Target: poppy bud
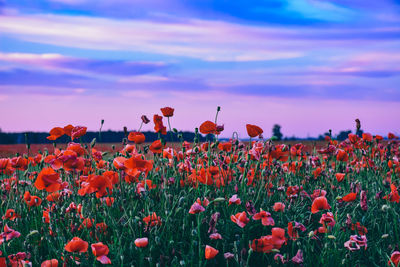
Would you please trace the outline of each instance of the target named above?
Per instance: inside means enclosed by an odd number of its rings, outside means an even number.
[[[219,105],[217,108],[217,112],[218,112],[222,109],[221,108]]]
[[[175,128],[173,128],[173,132],[176,133],[179,131]]]
[[[150,121],[147,117],[146,115],[142,115],[141,117],[142,121],[144,124],[148,124]]]
[[[104,119],[101,120],[101,125],[105,124],[104,123]]]
[[[90,144],[91,148],[93,148],[95,146],[96,142],[96,138],[93,138]]]

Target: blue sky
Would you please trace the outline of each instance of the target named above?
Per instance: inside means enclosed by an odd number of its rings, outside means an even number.
[[[84,124],[95,131],[101,118],[106,119],[106,128],[119,129],[125,125],[137,129],[139,115],[160,113],[159,108],[165,106],[176,107],[175,126],[180,129],[191,130],[205,120],[212,118],[217,105],[222,106],[221,123],[225,123],[227,137],[235,130],[245,136],[245,123],[259,124],[268,134],[273,123],[281,123],[284,134],[302,136],[317,135],[332,127],[334,131],[354,128],[354,118],[359,117],[367,131],[383,134],[389,131],[399,132],[400,118],[400,1],[387,0],[377,1],[340,0],[332,1],[303,0],[283,1],[216,1],[100,0],[0,1],[0,111],[12,110],[8,116],[0,118],[0,127],[6,131],[47,130],[56,125],[66,123]]]

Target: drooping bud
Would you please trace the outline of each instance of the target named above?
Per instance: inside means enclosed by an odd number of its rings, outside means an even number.
[[[147,117],[146,115],[142,115],[141,117],[142,121],[144,124],[148,124],[150,121]]]

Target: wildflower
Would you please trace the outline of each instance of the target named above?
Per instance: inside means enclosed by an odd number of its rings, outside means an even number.
[[[174,113],[174,109],[170,107],[163,107],[165,108],[161,108],[161,111],[164,117],[172,117]]]
[[[17,218],[20,218],[20,215],[17,214],[14,209],[9,209],[5,212],[7,213],[3,216],[2,217],[3,220],[7,219],[13,221]]]
[[[248,124],[246,124],[246,127],[248,135],[253,138],[254,137],[261,135],[263,132],[263,131],[259,126]]]
[[[209,238],[214,240],[221,239],[222,239],[222,236],[218,233],[212,233],[214,234],[210,234]]]
[[[141,144],[145,142],[145,135],[143,133],[139,132],[130,132],[128,136],[128,140],[131,141],[135,142],[137,144]]]
[[[239,199],[237,196],[237,194],[233,195],[229,200],[229,205],[233,204],[240,205],[241,203],[240,197]]]
[[[82,253],[87,252],[88,246],[88,242],[87,242],[83,240],[78,237],[74,237],[70,242],[69,241],[65,247],[65,250],[72,253]]]
[[[351,251],[359,250],[361,246],[364,246],[364,249],[367,249],[367,239],[365,235],[360,236],[354,235],[352,235],[349,240],[344,243],[344,247],[350,250]]]
[[[148,243],[148,238],[146,237],[142,238],[137,238],[134,242],[137,248],[138,247],[140,248],[147,247]]]
[[[368,209],[367,199],[367,195],[366,191],[362,190],[360,194],[360,205],[362,209],[362,210],[367,211]]]
[[[276,228],[272,228],[272,234],[267,236],[262,236],[261,238],[253,240],[251,247],[255,252],[269,253],[274,249],[280,249],[282,245],[286,242],[285,234],[285,230],[281,228],[275,227]]]
[[[6,224],[4,227],[4,232],[2,233],[0,233],[0,246],[4,242],[12,240],[12,239],[20,237],[22,235],[19,232],[12,229]]]
[[[302,231],[302,232],[306,231],[306,229],[304,225],[300,223],[296,222],[289,222],[288,225],[288,233],[289,237],[293,240],[297,240],[299,237],[298,230]],[[294,227],[293,225],[294,223]]]
[[[154,211],[152,214],[144,218],[143,217],[143,221],[146,223],[147,227],[148,225],[152,226],[161,225],[161,220],[159,216],[158,217]]]
[[[156,133],[160,133],[164,135],[167,135],[166,128],[163,124],[162,119],[163,117],[156,114],[153,117],[154,125],[155,123],[154,129]]]
[[[342,182],[345,176],[345,174],[343,173],[336,173],[335,176],[338,182]]]
[[[45,190],[48,192],[54,192],[60,190],[61,186],[61,180],[58,173],[53,170],[55,169],[49,168],[46,168],[42,169],[37,178],[35,182],[35,187],[39,190]]]
[[[261,218],[262,225],[267,226],[269,225],[274,226],[275,224],[274,219],[272,218],[270,213],[262,210],[263,211],[261,211],[253,216],[253,220],[260,220]]]
[[[390,261],[388,261],[388,264],[390,267],[392,262],[396,267],[399,266],[400,260],[400,252],[398,251],[394,251],[391,255]]]
[[[390,132],[388,134],[388,139],[398,139],[399,137],[394,134]]]
[[[344,201],[347,202],[351,202],[355,200],[357,196],[357,193],[350,193],[345,196],[340,199]]]
[[[303,251],[299,249],[296,254],[291,260],[293,263],[298,264],[299,264],[299,265],[303,263]]]
[[[214,134],[216,131],[216,124],[210,121],[206,121],[201,124],[199,129],[200,133],[205,134]]]
[[[49,133],[50,133],[50,136],[46,137],[48,140],[52,140],[53,141],[64,135],[64,129],[60,127],[55,127],[51,129]]]
[[[326,197],[322,196],[320,197],[315,198],[312,204],[311,211],[312,213],[316,213],[320,211],[321,210],[325,209],[329,209],[331,208],[327,201]]]
[[[88,127],[79,126],[74,127],[71,131],[71,139],[74,140],[75,138],[79,138],[86,134],[87,128]]]
[[[242,228],[246,226],[246,224],[250,221],[247,216],[246,212],[242,211],[244,212],[238,213],[235,215],[231,215],[231,218],[232,222],[236,223],[238,226]]]
[[[278,202],[274,203],[274,204],[273,208],[275,212],[279,212],[280,211],[284,212],[285,208],[285,204],[284,204],[281,202]]]
[[[364,133],[362,134],[362,138],[364,141],[371,142],[372,142],[373,138],[371,134],[369,133]]]
[[[154,141],[150,146],[149,149],[155,154],[161,154],[163,151],[163,145],[161,141],[162,140],[158,140]]]
[[[87,182],[83,182],[82,185],[81,189],[78,190],[78,194],[82,196],[96,192],[96,197],[99,198],[112,193],[112,189],[113,187],[110,179],[109,178],[102,175],[97,175],[91,174],[89,177]]]
[[[56,259],[53,259],[49,260],[45,260],[43,263],[42,261],[41,267],[58,267],[58,260]]]
[[[111,264],[111,261],[107,256],[109,252],[109,250],[108,246],[103,244],[102,242],[97,242],[99,243],[92,244],[91,247],[93,255],[95,256],[97,260],[103,264]]]
[[[194,202],[194,203],[191,207],[189,211],[190,214],[195,214],[205,211],[205,208],[198,203],[196,202]]]
[[[343,162],[347,162],[349,158],[349,157],[346,151],[342,150],[338,150],[336,158],[337,160]]]
[[[63,128],[64,134],[70,137],[71,137],[72,131],[72,129],[75,127],[70,124],[64,127]]]
[[[212,259],[220,252],[218,250],[208,245],[206,245],[205,252],[205,257],[207,260]]]

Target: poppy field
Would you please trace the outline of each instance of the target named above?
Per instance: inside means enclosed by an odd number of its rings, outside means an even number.
[[[174,109],[166,106],[150,120],[142,115],[139,130],[130,132],[122,142],[122,149],[107,151],[96,145],[96,140],[86,144],[81,141],[87,130],[84,126],[53,127],[46,138],[55,142],[53,151],[45,150],[32,153],[28,144],[24,154],[0,158],[1,212],[0,266],[281,266],[398,266],[400,261],[400,185],[400,140],[393,132],[384,137],[368,133],[356,134],[350,133],[345,141],[338,141],[329,136],[317,147],[310,147],[311,143],[278,144],[274,137],[264,139],[262,127],[244,123],[250,142],[241,142],[235,133],[227,142],[218,137],[225,128],[218,124],[218,111],[214,121],[206,120],[195,131],[196,135],[207,134],[213,138],[206,142],[189,143],[183,140],[178,130],[172,128]],[[147,123],[159,134],[159,140],[148,145],[140,129]],[[58,138],[66,134],[72,140],[67,144],[56,144]],[[169,142],[174,138],[181,139],[178,144]],[[357,119],[357,131],[361,127]]]

